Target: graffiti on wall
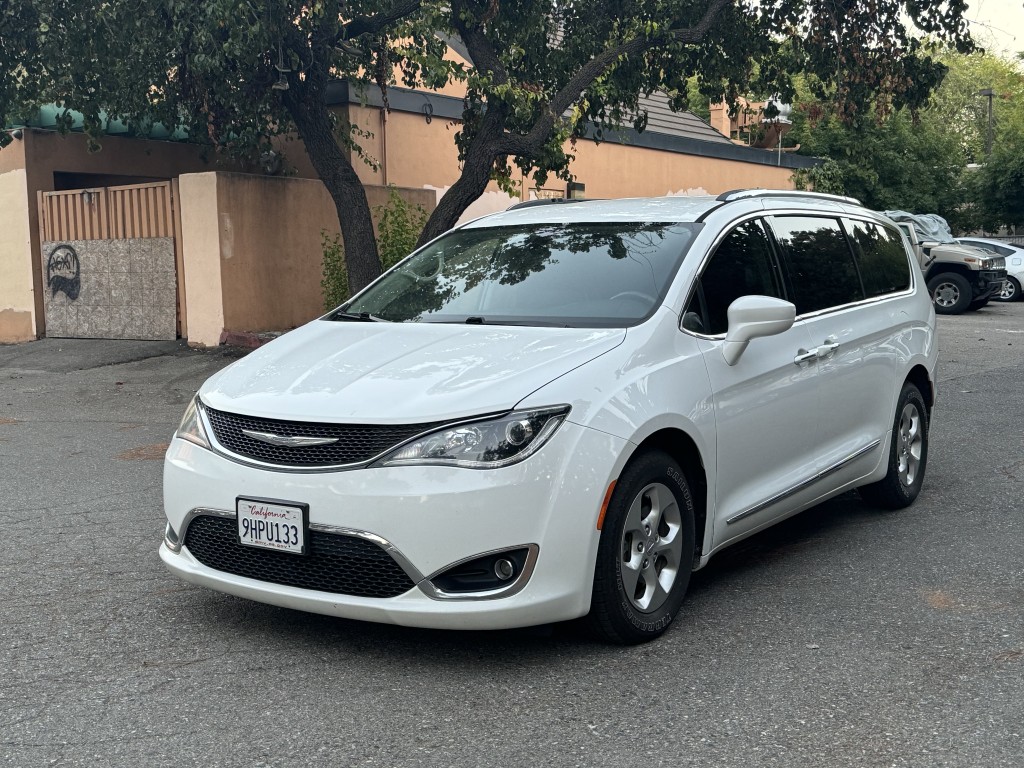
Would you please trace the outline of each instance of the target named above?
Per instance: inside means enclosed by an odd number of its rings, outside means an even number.
[[[61,244],[54,247],[49,254],[47,265],[47,285],[52,291],[51,296],[55,296],[57,292],[62,292],[72,301],[77,300],[80,292],[80,265],[77,253],[70,245]]]

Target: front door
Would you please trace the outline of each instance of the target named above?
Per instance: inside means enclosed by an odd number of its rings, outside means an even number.
[[[683,328],[697,333],[712,387],[717,431],[714,539],[715,547],[774,520],[782,503],[791,503],[793,494],[815,475],[819,408],[817,372],[813,362],[796,360],[810,349],[810,338],[803,323],[797,323],[785,333],[753,340],[734,366],[727,365],[721,349],[728,323],[727,308],[735,299],[749,294],[783,298],[781,276],[762,223],[753,219],[736,226],[719,243],[702,270],[695,294],[684,314]]]

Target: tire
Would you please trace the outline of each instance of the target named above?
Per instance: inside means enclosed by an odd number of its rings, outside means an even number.
[[[906,382],[901,392],[896,409],[886,477],[880,481],[858,489],[863,500],[871,505],[886,509],[900,509],[910,506],[920,493],[926,470],[928,451],[928,414],[922,395],[915,385]]]
[[[597,555],[591,609],[588,620],[593,631],[606,640],[619,644],[635,644],[653,640],[665,631],[675,616],[683,600],[691,576],[694,550],[694,506],[686,477],[677,463],[665,452],[650,450],[633,459],[619,478],[606,512]],[[652,524],[652,516],[657,516],[657,523]]]
[[[970,284],[964,277],[955,273],[942,273],[928,280],[928,288],[937,314],[960,314],[966,311],[972,300],[972,290]]]
[[[993,299],[1004,302],[1010,302],[1017,301],[1021,295],[1021,283],[1012,277],[1008,277],[1005,282],[1003,291],[997,295],[993,296]]]

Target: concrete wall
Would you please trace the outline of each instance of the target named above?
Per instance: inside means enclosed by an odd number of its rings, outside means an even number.
[[[108,137],[103,138],[100,152],[89,152],[86,137],[81,134],[62,135],[52,131],[25,128],[22,137],[0,151],[0,173],[14,169],[25,169],[24,184],[27,209],[21,208],[31,243],[24,264],[12,265],[12,259],[23,261],[21,251],[15,256],[0,250],[0,313],[8,306],[5,296],[8,291],[20,292],[22,284],[10,284],[3,279],[8,269],[22,276],[27,269],[34,291],[31,339],[45,334],[45,318],[43,295],[45,280],[37,254],[41,253],[36,191],[54,191],[56,174],[86,174],[98,179],[109,176],[113,184],[131,183],[128,179],[171,179],[183,173],[211,170],[216,167],[215,158],[206,156],[198,146],[171,142]],[[23,319],[12,320],[0,318],[0,341],[24,340],[24,335],[6,330],[12,321],[20,329]],[[9,231],[12,225],[4,225],[0,241],[19,237]],[[5,221],[13,220],[6,205],[2,210]]]
[[[225,333],[252,333],[289,330],[324,313],[321,286],[323,251],[321,233],[340,234],[336,209],[322,182],[312,180],[223,173],[184,174],[179,181],[182,228],[182,247],[188,335],[190,345],[217,346]],[[432,210],[435,195],[426,190],[399,190],[406,200]],[[371,208],[387,203],[388,189],[380,187],[368,187],[367,192]]]
[[[691,194],[718,194],[732,189],[757,188],[792,189],[792,170],[788,168],[704,157],[605,142],[579,141],[576,147],[576,159],[571,166],[577,181],[585,184],[587,198],[612,198]],[[548,186],[565,185],[561,181],[551,178]]]
[[[0,342],[21,342],[36,338],[36,306],[33,282],[32,234],[30,230],[30,211],[27,176],[23,167],[0,173],[0,266]],[[17,156],[15,152],[3,159],[9,163]]]
[[[614,198],[684,194],[717,194],[731,189],[759,187],[789,189],[793,187],[792,170],[788,168],[685,154],[617,143],[580,140],[572,150],[576,156],[570,168],[579,181],[585,184],[587,198]],[[423,115],[393,112],[383,122],[381,109],[351,105],[348,114],[355,125],[374,135],[359,140],[365,152],[379,163],[377,170],[352,157],[358,174],[365,184],[393,184],[403,187],[433,189],[439,198],[458,179],[460,170],[454,136],[459,123],[435,117],[428,125]],[[491,183],[483,197],[464,215],[463,220],[506,208],[519,198],[511,198]],[[533,199],[534,182],[516,170],[520,199]],[[545,188],[565,190],[565,182],[550,176]]]

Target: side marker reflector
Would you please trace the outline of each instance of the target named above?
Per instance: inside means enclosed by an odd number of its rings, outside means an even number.
[[[606,513],[617,481],[613,480],[610,484],[608,488],[602,504],[597,522],[596,528],[598,531],[602,530]]]

